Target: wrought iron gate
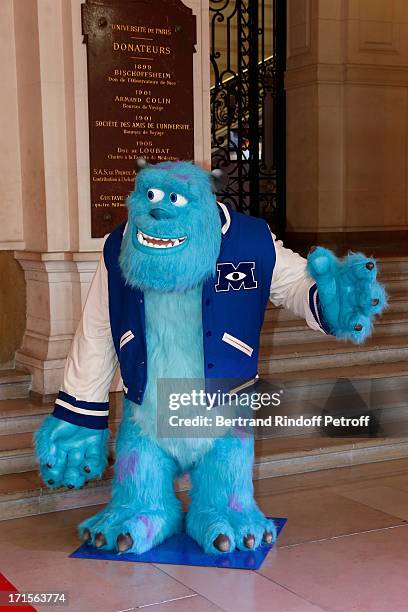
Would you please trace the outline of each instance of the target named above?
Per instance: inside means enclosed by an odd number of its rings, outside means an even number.
[[[212,132],[212,165],[223,170],[227,176],[227,183],[223,191],[217,195],[220,199],[230,203],[237,210],[265,218],[278,235],[282,237],[285,227],[285,107],[284,74],[286,55],[286,0],[210,0],[211,53],[210,57],[212,69],[211,98]]]

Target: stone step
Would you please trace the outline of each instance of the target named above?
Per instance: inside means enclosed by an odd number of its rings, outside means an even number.
[[[336,384],[336,394],[343,393],[343,387],[339,387],[339,379],[352,379],[353,388],[373,410],[397,410],[398,419],[403,420],[400,411],[405,405],[405,399],[408,393],[408,364],[404,362],[397,364],[383,364],[361,371],[361,376],[355,378],[356,368],[330,369],[331,378],[327,377],[327,370],[319,371],[319,377],[312,378],[308,371],[308,379],[290,379],[289,375],[279,377],[279,386],[284,388],[285,394],[281,412],[288,416],[293,416],[320,413]],[[8,473],[19,472],[37,465],[32,454],[32,435],[47,414],[52,411],[52,405],[36,404],[27,400],[23,402],[20,399],[20,405],[13,407],[12,401],[5,401],[0,403],[0,464],[0,470]],[[120,394],[114,394],[120,396],[111,401],[110,428],[116,431],[121,415],[121,401]],[[267,392],[272,393],[276,390],[276,382],[272,378],[261,380],[256,391],[263,393]],[[300,432],[282,429],[268,434],[272,436],[285,435],[299,435]],[[350,393],[346,384],[344,393]]]
[[[0,475],[18,473],[37,469],[37,463],[33,446],[33,432],[25,432],[23,433],[0,435]],[[109,425],[112,435],[109,445],[109,456],[112,457],[114,453],[114,440],[118,424],[117,420],[109,423]]]
[[[36,465],[32,443],[32,432],[7,435],[0,436],[0,474],[9,474],[27,471],[35,469]]]
[[[0,402],[0,436],[8,434],[16,434],[36,431],[45,417],[53,411],[54,403],[43,403],[39,401],[24,398],[24,399],[16,399],[4,400]],[[112,393],[110,397],[110,420],[117,421],[120,417],[122,409],[122,393]]]
[[[375,364],[369,370],[356,367],[334,368],[330,370],[331,378],[329,378],[327,369],[319,371],[313,380],[306,371],[307,378],[302,378],[302,373],[298,372],[284,375],[280,378],[279,386],[285,390],[280,407],[263,409],[253,415],[265,417],[271,414],[282,414],[288,417],[303,415],[321,414],[333,392],[334,387],[338,398],[347,405],[356,403],[355,394],[359,394],[364,406],[368,408],[380,423],[382,432],[394,434],[394,428],[390,430],[389,423],[399,422],[403,428],[408,421],[406,410],[406,399],[408,392],[408,365],[407,361],[394,364]],[[33,432],[0,434],[0,475],[25,472],[38,468],[33,448]],[[307,427],[294,429],[290,426],[261,429],[256,430],[256,438],[261,437],[278,438],[284,436],[294,437],[305,434],[310,435],[318,432]],[[116,396],[111,400],[112,412],[109,426],[112,433],[109,457],[114,458],[114,441],[120,418],[120,394],[113,394]],[[273,393],[277,384],[272,378],[261,380],[256,390],[260,393]],[[347,378],[353,383],[348,385]]]
[[[408,270],[403,270],[394,270],[383,272],[378,275],[378,280],[386,285],[391,282],[401,281],[404,282],[405,280],[405,288],[408,277]]]
[[[408,360],[402,360],[394,362],[371,363],[367,366],[366,364],[361,364],[345,365],[329,369],[325,367],[312,370],[304,370],[300,369],[281,373],[276,379],[286,381],[288,384],[296,386],[324,384],[328,379],[333,380],[343,379],[358,380],[389,380],[391,384],[395,384],[395,380],[408,378]],[[272,375],[262,377],[268,380],[272,381],[276,378]]]
[[[261,338],[261,346],[266,346],[298,343],[305,342],[312,342],[316,341],[316,331],[309,328],[303,319],[298,319],[294,320],[284,320],[278,321],[266,320],[263,326]],[[408,335],[408,312],[387,312],[380,317],[376,318],[373,337],[379,337],[397,335]],[[319,336],[319,341],[325,342],[331,345],[335,351],[338,342],[330,336]]]
[[[370,364],[399,362],[408,359],[408,335],[386,337],[374,337],[367,340],[364,344],[359,346],[348,342],[342,342],[331,339],[324,338],[314,342],[286,344],[272,347],[264,346],[260,349],[259,362],[259,372],[261,376],[267,377],[273,375],[279,376],[285,372],[296,372],[299,377],[304,372],[326,368],[326,376],[330,377],[333,368],[348,366],[371,365]]]
[[[388,294],[398,293],[402,293],[407,290],[408,282],[408,275],[404,274],[394,273],[396,274],[389,274],[386,278],[380,277],[380,279],[384,284]]]
[[[14,369],[5,369],[0,371],[0,400],[20,398],[27,398],[29,394],[31,383],[31,375],[20,370]]]
[[[394,273],[396,272],[408,274],[408,257],[381,257],[377,258],[380,275],[378,276],[382,277],[386,277],[388,273]]]
[[[281,307],[276,307],[270,301],[265,313],[265,322],[270,321],[303,321],[303,319],[297,316],[290,311]],[[389,301],[389,305],[385,313],[385,314],[394,313],[408,313],[408,288],[406,292],[396,293],[390,296]]]
[[[348,467],[358,465],[406,458],[408,451],[408,436],[392,439],[338,439],[317,437],[313,438],[281,439],[262,439],[256,441],[256,457],[254,469],[255,488],[257,481],[286,475],[303,474],[324,469]],[[0,520],[4,520],[21,517],[101,504],[109,502],[112,479],[111,466],[100,480],[89,482],[82,490],[69,490],[64,487],[51,491],[44,487],[36,470],[28,470],[18,474],[0,475]],[[184,477],[176,482],[176,491],[184,491],[190,488],[189,477]]]
[[[0,435],[11,434],[17,434],[27,432],[34,432],[40,425],[43,420],[53,409],[53,404],[37,402],[26,398],[24,399],[11,399],[0,401]]]
[[[334,368],[328,372],[327,369],[318,371],[319,377],[314,377],[314,371],[301,373],[297,372],[287,373],[278,377],[261,378],[256,388],[257,395],[279,393],[281,400],[279,406],[258,406],[253,416],[265,418],[271,415],[279,415],[291,419],[301,416],[305,417],[320,416],[326,413],[336,416],[356,417],[369,413],[371,422],[371,431],[382,435],[393,436],[398,435],[403,431],[408,433],[408,413],[406,409],[406,399],[408,395],[408,362],[402,362],[398,364],[378,364],[370,369],[360,370],[361,377],[356,376],[356,368]],[[315,435],[321,432],[320,423],[295,425],[290,422],[273,426],[257,427],[256,437],[293,437],[301,435]],[[339,429],[338,435],[349,435]]]

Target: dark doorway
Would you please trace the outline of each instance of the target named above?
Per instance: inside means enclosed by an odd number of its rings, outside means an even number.
[[[217,196],[238,211],[265,218],[278,236],[282,238],[285,228],[285,104],[284,75],[286,59],[286,0],[210,0],[211,72],[212,165],[223,170],[227,176],[227,182],[223,190]]]

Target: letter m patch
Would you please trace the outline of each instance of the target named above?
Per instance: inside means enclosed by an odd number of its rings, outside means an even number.
[[[218,263],[217,266],[218,278],[215,287],[216,292],[227,291],[231,289],[236,291],[242,289],[250,290],[251,289],[256,289],[258,284],[254,276],[255,266],[255,262],[241,262],[236,265],[229,263]]]

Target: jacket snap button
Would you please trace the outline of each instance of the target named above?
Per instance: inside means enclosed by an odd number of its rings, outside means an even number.
[[[212,333],[210,330],[206,332],[206,336],[209,337],[213,334]]]
[[[205,301],[206,306],[209,306],[211,302],[211,300],[210,299],[206,299],[206,303]]]
[[[208,369],[212,369],[214,366],[214,364],[213,363],[209,363],[208,365]]]

